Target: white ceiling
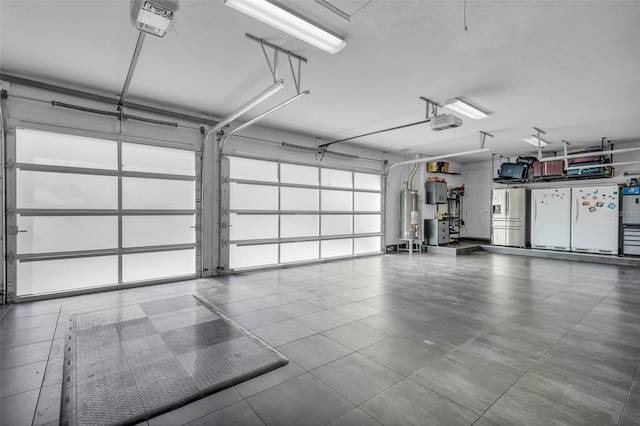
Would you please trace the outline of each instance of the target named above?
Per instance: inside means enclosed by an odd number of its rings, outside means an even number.
[[[466,32],[463,25],[464,1],[330,0],[352,16],[350,23],[313,1],[285,1],[287,6],[343,36],[348,46],[333,56],[225,6],[222,0],[195,1],[181,0],[173,28],[163,39],[147,36],[130,88],[128,100],[148,100],[223,117],[273,83],[260,46],[244,37],[247,32],[308,58],[302,69],[302,89],[309,89],[312,95],[268,118],[263,124],[329,140],[334,140],[423,120],[426,107],[420,95],[439,103],[458,96],[492,113],[484,120],[465,119],[461,128],[435,132],[423,125],[355,140],[360,145],[412,154],[437,155],[479,148],[479,130],[495,135],[486,144],[496,154],[510,155],[532,153],[535,149],[522,141],[536,126],[547,132],[548,151],[562,150],[561,139],[571,142],[573,147],[598,144],[603,136],[617,143],[640,141],[640,1],[467,1]],[[1,32],[0,67],[2,71],[120,94],[139,33],[130,22],[130,0],[92,1],[24,1],[0,0]],[[287,61],[280,55],[280,73],[287,87],[245,119],[296,94]],[[490,157],[485,155],[458,159],[464,162]]]

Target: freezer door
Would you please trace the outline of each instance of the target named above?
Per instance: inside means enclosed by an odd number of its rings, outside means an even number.
[[[623,195],[622,198],[623,202],[621,215],[623,224],[640,224],[640,195]]]
[[[538,248],[560,250],[569,250],[571,243],[570,231],[571,229],[571,188],[558,188],[556,189],[543,189],[531,191],[531,247]]]
[[[598,187],[578,187],[572,189],[572,206],[571,249],[575,251],[614,254],[618,253],[619,225],[619,188],[615,186],[602,186]]]

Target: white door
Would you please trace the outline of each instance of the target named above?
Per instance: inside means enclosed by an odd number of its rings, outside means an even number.
[[[576,251],[617,254],[618,250],[619,226],[619,188],[615,186],[601,186],[599,187],[580,187],[572,189],[572,210],[571,249]]]
[[[491,194],[491,173],[490,168],[486,168],[469,170],[465,172],[465,194],[463,198],[463,204],[464,236],[470,238],[475,238],[490,239],[490,216]]]
[[[531,245],[535,248],[539,248],[561,250],[570,250],[571,199],[571,188],[558,188],[556,189],[539,189],[531,191]]]

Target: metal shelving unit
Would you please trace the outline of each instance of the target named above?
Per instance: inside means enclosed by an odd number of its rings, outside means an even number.
[[[462,198],[465,193],[457,188],[452,188],[447,195],[447,208],[449,223],[449,234],[450,242],[458,242],[460,239],[461,226],[463,223],[461,215],[462,209]]]

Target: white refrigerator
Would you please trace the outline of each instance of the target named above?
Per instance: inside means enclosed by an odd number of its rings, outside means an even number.
[[[555,188],[553,189],[536,189],[531,191],[531,248],[546,249],[569,251],[571,247],[571,188]]]
[[[619,238],[619,211],[620,191],[618,186],[597,186],[593,187],[576,187],[572,189],[571,240],[571,251],[611,254],[618,254]]]

